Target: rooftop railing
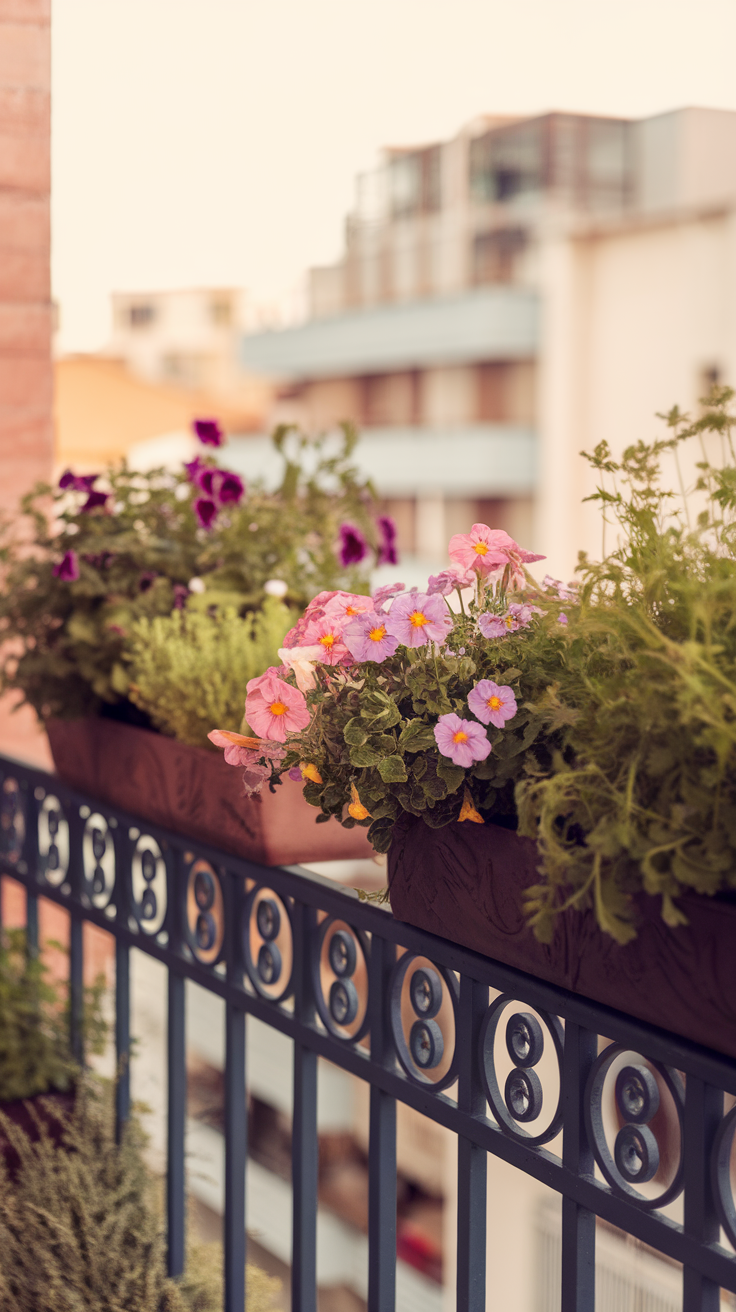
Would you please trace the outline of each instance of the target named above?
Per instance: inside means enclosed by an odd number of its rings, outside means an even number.
[[[225,1012],[225,1309],[245,1309],[247,1125],[246,1018],[251,1015],[293,1042],[291,1305],[295,1312],[315,1312],[317,1304],[318,1058],[323,1057],[370,1086],[368,1309],[389,1312],[395,1308],[397,1195],[396,1104],[401,1101],[458,1136],[456,1306],[459,1312],[478,1312],[486,1307],[487,1167],[490,1154],[558,1193],[562,1200],[561,1308],[566,1312],[592,1312],[596,1305],[596,1217],[683,1266],[683,1312],[716,1312],[722,1291],[736,1291],[736,1211],[730,1175],[736,1116],[736,1067],[731,1060],[409,926],[331,882],[297,868],[265,868],[162,829],[73,791],[52,775],[0,757],[0,872],[26,888],[28,942],[37,948],[39,896],[66,908],[70,917],[71,1042],[82,1059],[83,924],[96,924],[115,940],[116,1113],[121,1127],[130,1113],[130,951],[133,947],[163,962],[168,974],[167,1215],[169,1272],[177,1277],[185,1263],[186,979],[222,998]]]

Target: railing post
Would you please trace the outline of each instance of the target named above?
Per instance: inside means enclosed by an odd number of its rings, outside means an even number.
[[[185,1001],[185,978],[169,966],[168,976],[167,1059],[168,1081],[167,1162],[167,1261],[168,1273],[172,1278],[181,1275],[185,1265],[186,1197],[185,1158],[186,1096],[187,1091]],[[173,863],[167,862],[169,925],[169,942],[174,952],[180,956],[182,949],[182,927],[186,894],[186,874],[182,857],[179,853]]]
[[[684,1230],[701,1242],[718,1241],[720,1225],[711,1190],[710,1171],[714,1141],[723,1113],[723,1093],[692,1075],[687,1075],[685,1097],[683,1154],[684,1160]],[[719,1312],[721,1304],[719,1286],[692,1268],[683,1266],[683,1312]]]
[[[115,947],[115,1035],[116,1057],[116,1141],[120,1143],[125,1127],[130,1115],[130,950],[126,944],[116,938]]]
[[[458,1159],[456,1312],[483,1312],[486,1304],[487,1186],[487,1152],[460,1134],[457,1147]],[[465,976],[461,976],[455,1042],[458,1055],[458,1109],[473,1115],[480,1115],[486,1110],[486,1102],[479,1070],[479,1053],[481,1025],[488,1005],[488,988]]]
[[[225,1003],[225,1192],[224,1249],[225,1312],[244,1312],[246,1295],[245,1286],[246,1233],[245,1186],[247,1154],[246,1027],[245,1013],[227,996]],[[242,986],[241,921],[241,899],[242,881],[224,872],[224,897],[226,912],[226,948],[227,982],[230,990]]]
[[[397,1210],[396,1139],[396,1103],[394,1097],[372,1084],[370,1090],[369,1161],[369,1220],[368,1312],[395,1312]],[[369,993],[368,998],[371,1060],[385,1066],[391,1060],[393,1049],[388,1013],[390,979],[396,956],[395,946],[373,934],[369,962]]]
[[[69,1024],[70,1030],[70,1045],[73,1058],[81,1067],[84,1062],[84,960],[83,921],[78,912],[73,907],[70,912]]]
[[[565,1027],[564,1050],[562,1067],[563,1137],[563,1165],[576,1175],[592,1174],[594,1169],[593,1153],[587,1139],[584,1120],[584,1102],[587,1078],[597,1055],[598,1036],[567,1020]],[[564,1312],[595,1312],[595,1215],[567,1196],[562,1197],[562,1247],[561,1306]]]
[[[293,1312],[316,1312],[316,1235],[318,1192],[317,1083],[317,1054],[296,1040],[294,1044],[292,1144],[292,1184],[293,1196],[291,1302]],[[296,1018],[304,1024],[312,1023],[314,1008],[310,963],[316,927],[315,910],[295,901],[293,908],[294,1004]]]

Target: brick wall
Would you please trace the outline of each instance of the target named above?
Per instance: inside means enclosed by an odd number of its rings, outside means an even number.
[[[50,478],[53,454],[50,279],[50,0],[0,0],[0,512],[16,508],[19,498],[38,478]],[[47,765],[50,761],[45,737],[40,733],[30,711],[12,715],[8,698],[0,700],[0,750]]]
[[[0,0],[0,509],[14,509],[20,495],[38,478],[50,476],[53,451],[52,404],[50,269],[50,0]]]

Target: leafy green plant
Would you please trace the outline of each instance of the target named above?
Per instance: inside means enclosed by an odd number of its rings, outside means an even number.
[[[273,435],[284,469],[279,489],[272,493],[220,468],[213,455],[199,457],[176,473],[161,468],[142,475],[122,464],[96,476],[77,476],[67,471],[56,488],[40,485],[23,499],[21,521],[6,524],[0,539],[0,691],[19,690],[41,719],[98,714],[104,706],[127,702],[130,680],[128,658],[131,634],[137,622],[167,616],[186,604],[231,606],[241,614],[261,608],[265,585],[274,580],[286,603],[302,607],[319,589],[345,586],[365,590],[369,563],[383,550],[384,532],[375,517],[373,493],[351,462],[357,433],[347,424],[340,437],[313,441],[285,426]]]
[[[213,723],[238,731],[243,720],[244,690],[249,680],[278,662],[277,651],[296,616],[277,598],[266,596],[261,610],[240,616],[234,608],[215,608],[212,612],[183,610],[133,623],[128,646],[130,687],[129,695],[133,703],[148,714],[157,728],[185,743],[209,747],[207,735]]]
[[[178,1283],[166,1277],[165,1235],[155,1182],[143,1163],[145,1137],[135,1116],[129,1123],[120,1145],[115,1142],[112,1088],[89,1077],[79,1083],[74,1113],[68,1117],[47,1101],[44,1118],[38,1116],[36,1141],[0,1112],[0,1129],[17,1153],[21,1165],[12,1179],[0,1153],[0,1312],[214,1312],[222,1306],[222,1281],[212,1249],[220,1246],[190,1245],[187,1275]],[[248,1309],[265,1312],[272,1307],[277,1284],[254,1266],[248,1268]],[[57,1120],[57,1135],[51,1135],[51,1119]]]
[[[596,494],[604,526],[616,525],[617,541],[598,563],[580,556],[578,586],[545,579],[540,588],[522,567],[531,557],[505,534],[481,524],[451,540],[449,552],[456,564],[429,581],[427,590],[388,598],[394,590],[381,589],[372,600],[327,593],[312,602],[293,632],[288,675],[264,674],[245,701],[248,726],[270,749],[260,757],[251,737],[240,746],[223,738],[229,760],[278,779],[287,770],[302,772],[306,800],[344,824],[363,823],[376,850],[387,851],[397,818],[411,814],[434,828],[456,821],[499,820],[538,840],[541,881],[529,891],[527,909],[537,936],[549,941],[559,912],[592,905],[602,928],[623,943],[636,933],[637,893],[657,895],[665,922],[674,926],[686,920],[676,898],[690,890],[710,895],[736,888],[736,466],[730,389],[719,389],[695,422],[675,409],[667,416],[668,436],[630,447],[616,461],[604,443],[588,458],[601,477]],[[681,472],[681,453],[687,443],[696,447],[695,482],[688,488]],[[673,461],[679,493],[662,484],[664,459]],[[448,615],[440,603],[455,587],[460,601]],[[709,458],[706,440],[721,446],[719,463]]]
[[[9,929],[0,934],[0,1103],[33,1096],[51,1090],[65,1091],[72,1086],[80,1071],[69,1050],[69,1023],[67,989],[53,980],[47,967],[39,957],[28,953],[25,931]],[[90,1051],[101,1052],[104,1045],[106,1028],[101,1011],[101,998],[104,984],[102,980],[86,990],[84,1018],[85,1037]]]

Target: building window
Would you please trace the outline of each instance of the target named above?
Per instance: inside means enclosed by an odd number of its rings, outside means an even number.
[[[517,257],[525,247],[527,239],[525,231],[520,228],[503,228],[492,231],[475,234],[471,255],[473,284],[480,285],[491,283],[508,282],[513,279]]]
[[[155,307],[150,303],[141,303],[132,303],[128,309],[128,320],[131,327],[136,328],[140,328],[150,326],[155,319]]]
[[[441,179],[442,146],[436,145],[417,151],[397,153],[390,159],[388,167],[389,197],[391,216],[396,217],[439,210],[442,202]]]

